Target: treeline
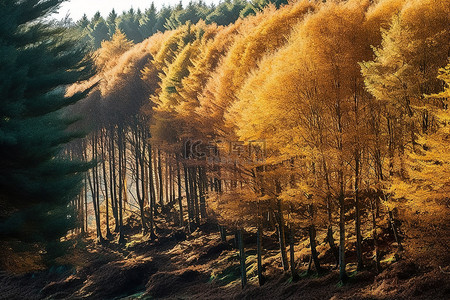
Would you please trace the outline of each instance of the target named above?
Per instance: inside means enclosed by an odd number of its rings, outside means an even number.
[[[144,232],[155,238],[155,215],[169,217],[170,221],[191,231],[212,214],[218,219],[225,240],[226,229],[236,231],[239,238],[245,228],[257,229],[259,246],[263,231],[275,226],[278,233],[283,268],[294,273],[293,246],[294,236],[306,234],[310,240],[312,261],[318,273],[322,270],[316,247],[317,231],[326,232],[328,246],[334,254],[342,282],[346,281],[346,249],[355,246],[358,271],[369,264],[380,271],[380,222],[388,220],[400,253],[404,248],[417,257],[448,252],[448,230],[450,181],[448,126],[450,7],[449,0],[311,1],[303,0],[280,6],[269,5],[263,10],[226,26],[205,22],[187,23],[154,35],[140,43],[134,44],[119,30],[95,52],[98,74],[89,81],[72,86],[67,95],[95,86],[88,97],[72,109],[71,113],[86,117],[75,126],[90,132],[86,139],[71,144],[68,150],[71,155],[99,162],[86,176],[84,191],[74,203],[79,212],[79,229],[87,231],[88,199],[92,199],[98,239],[111,238],[111,224],[122,242],[125,238],[122,231],[124,210],[136,203]],[[362,256],[362,239],[368,232],[373,242],[373,263]],[[261,277],[261,250],[258,246],[258,265]],[[291,244],[291,262],[286,252],[287,243]],[[348,241],[349,232],[357,238],[354,244]],[[445,255],[435,255],[434,260],[445,259]],[[106,222],[106,232],[102,230],[101,222]]]
[[[208,24],[216,23],[215,24],[225,26],[235,22],[239,18],[244,18],[249,15],[253,15],[262,10],[269,4],[273,4],[278,7],[287,3],[287,0],[257,0],[253,1],[239,0],[226,0],[216,5],[208,5],[202,1],[192,1],[185,7],[180,3],[175,6],[163,6],[159,11],[152,2],[150,7],[143,11],[131,9],[128,11],[119,14],[113,9],[105,19],[98,11],[90,20],[85,15],[72,26],[81,34],[85,42],[95,49],[101,48],[101,41],[110,40],[115,32],[119,30],[126,35],[127,39],[132,41],[138,43],[158,32],[163,32],[167,30],[173,30],[188,22],[194,24],[203,19]]]

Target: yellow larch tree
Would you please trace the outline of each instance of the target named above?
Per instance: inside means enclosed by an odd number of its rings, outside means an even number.
[[[315,4],[308,1],[302,1],[284,6],[278,10],[271,4],[264,11],[249,19],[248,24],[244,24],[240,35],[236,37],[235,41],[213,76],[215,78],[209,81],[204,93],[200,98],[201,104],[199,111],[204,114],[209,115],[214,119],[215,127],[220,132],[227,131],[223,122],[223,115],[227,108],[234,100],[237,93],[244,82],[250,71],[256,67],[259,60],[266,54],[274,51],[285,44],[288,36],[294,25],[307,14],[315,9]]]
[[[121,55],[134,46],[133,42],[128,40],[124,34],[118,28],[110,40],[101,42],[101,46],[96,52],[97,56],[96,57],[96,65],[102,69],[107,69],[115,65],[115,60]]]

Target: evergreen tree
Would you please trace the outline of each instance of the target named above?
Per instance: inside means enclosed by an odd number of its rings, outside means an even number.
[[[58,0],[32,1],[5,0],[0,3],[0,78],[0,98],[2,103],[0,110],[0,239],[4,241],[18,240],[24,242],[39,243],[46,246],[47,253],[54,253],[59,247],[51,247],[74,226],[75,217],[69,207],[69,203],[78,193],[82,178],[81,174],[85,166],[77,162],[69,160],[62,151],[63,145],[76,136],[67,130],[71,121],[63,117],[62,109],[84,97],[84,93],[78,93],[70,97],[65,97],[65,86],[89,75],[89,63],[84,59],[85,51],[78,46],[65,29],[44,22],[44,17],[53,11],[62,1]]]
[[[142,35],[139,29],[139,20],[141,16],[140,10],[138,14],[132,9],[130,9],[127,13],[118,18],[117,23],[117,29],[119,29],[125,34],[127,38],[135,43],[141,42],[143,39]]]
[[[247,2],[243,0],[228,0],[219,4],[206,18],[207,23],[215,23],[218,25],[222,25],[226,26],[227,25],[235,22],[239,17],[241,12],[246,6]]]
[[[157,31],[155,31],[155,27],[157,20],[157,12],[154,3],[152,2],[151,6],[148,10],[147,8],[139,21],[140,27],[140,31],[144,39],[145,38],[149,37],[152,35]]]
[[[106,21],[109,33],[109,36],[112,37],[116,31],[116,26],[117,14],[114,9],[109,13],[109,14]]]
[[[157,20],[156,23],[154,27],[154,32],[162,32],[166,31],[165,25],[166,21],[170,16],[172,13],[172,11],[173,9],[169,7],[164,7],[158,12],[157,16]]]
[[[89,23],[89,19],[87,17],[85,13],[79,21],[77,21],[76,25],[83,30],[88,27]]]
[[[181,5],[176,6],[181,8],[173,11],[171,15],[166,22],[165,27],[169,29],[175,29],[189,21],[193,24],[197,23],[200,19],[204,20],[209,13],[209,9],[204,3],[200,2],[196,3],[190,2],[186,8],[182,9]]]
[[[88,27],[89,36],[92,42],[92,46],[96,49],[100,48],[101,44],[101,42],[108,39],[109,35],[109,29],[105,21],[101,16],[99,12],[97,12],[92,19],[89,26]]]

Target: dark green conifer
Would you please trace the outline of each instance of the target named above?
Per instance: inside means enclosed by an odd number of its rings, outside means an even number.
[[[86,78],[90,75],[90,63],[85,59],[85,51],[71,38],[70,29],[58,27],[45,21],[45,17],[56,9],[62,0],[31,0],[27,1],[9,0],[1,0],[0,5],[0,190],[0,241],[19,241],[27,243],[39,243],[43,245],[53,245],[72,228],[75,221],[75,215],[71,212],[69,202],[78,194],[83,172],[86,166],[65,157],[63,151],[64,144],[72,140],[77,135],[67,129],[72,121],[63,117],[62,109],[85,97],[84,93],[78,93],[71,97],[65,97],[65,86]],[[51,252],[51,248],[47,247],[47,252]]]

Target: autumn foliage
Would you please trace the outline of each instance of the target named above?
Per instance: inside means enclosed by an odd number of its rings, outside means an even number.
[[[92,135],[84,144],[104,145],[103,161],[109,161],[104,171],[106,190],[112,182],[110,197],[137,192],[145,231],[152,226],[149,211],[156,214],[171,210],[180,226],[188,224],[190,230],[211,215],[215,215],[221,226],[232,228],[275,226],[280,234],[280,252],[286,251],[285,231],[307,229],[314,246],[316,231],[328,232],[327,248],[336,249],[336,263],[340,265],[341,281],[346,281],[345,249],[355,244],[359,267],[372,264],[378,268],[380,263],[378,248],[380,224],[389,223],[395,233],[397,251],[401,254],[405,248],[412,255],[435,253],[434,260],[439,263],[448,260],[448,237],[450,179],[449,134],[449,80],[450,0],[313,1],[301,0],[277,7],[269,5],[261,11],[226,26],[207,24],[201,20],[194,24],[187,22],[163,33],[158,33],[135,45],[119,30],[96,51],[97,75],[91,82],[72,86],[74,92],[98,82],[88,98],[73,110],[86,111]],[[362,239],[373,239],[374,262],[367,261],[360,256]],[[265,152],[261,160],[251,150],[256,141],[264,141],[257,150]],[[109,172],[118,159],[124,164],[120,169]],[[351,243],[347,238],[348,232],[357,236]],[[122,182],[126,179],[134,181],[134,187]],[[96,158],[89,150],[86,156]],[[314,261],[319,272],[319,262]]]

